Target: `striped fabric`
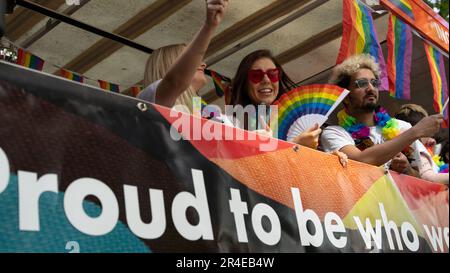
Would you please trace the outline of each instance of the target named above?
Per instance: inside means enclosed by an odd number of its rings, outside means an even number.
[[[60,70],[61,76],[70,80],[76,81],[82,83],[84,82],[84,77],[80,75],[65,69],[61,68]]]
[[[391,96],[400,99],[408,100],[411,98],[410,93],[410,77],[412,53],[412,34],[411,27],[403,22],[397,17],[395,15],[391,15],[389,21],[389,25],[387,37],[388,52],[387,69],[389,81],[389,91]]]
[[[350,56],[364,53],[369,54],[374,57],[377,62],[380,66],[381,72],[381,83],[380,90],[388,90],[389,85],[386,70],[386,66],[380,44],[379,43],[371,12],[368,8],[356,0],[343,0],[343,35],[337,61],[337,65],[341,63]]]
[[[224,96],[227,86],[223,83],[226,82],[230,82],[230,79],[229,79],[214,71],[213,70],[205,69],[205,74],[209,76],[213,79],[214,84],[216,93],[217,96],[220,97]]]
[[[448,98],[448,90],[447,81],[445,73],[444,61],[443,56],[440,52],[431,45],[427,43],[424,43],[426,53],[431,73],[433,86],[434,90],[434,109],[438,112],[443,114],[445,118],[444,127],[447,128],[449,123],[448,106],[443,109],[444,105]]]
[[[111,83],[106,81],[100,80],[98,80],[100,87],[105,90],[117,93],[121,92],[120,91],[119,85]]]
[[[42,71],[44,64],[44,60],[35,55],[20,48],[18,50],[18,57],[16,63],[19,65],[37,70]]]

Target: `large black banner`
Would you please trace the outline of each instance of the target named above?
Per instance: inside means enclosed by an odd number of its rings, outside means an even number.
[[[289,143],[281,142],[273,152],[261,152],[257,144],[262,141],[186,140],[176,140],[171,133],[171,125],[178,116],[170,117],[170,110],[128,97],[107,92],[74,82],[0,62],[0,208],[0,252],[327,252],[448,251],[448,193],[440,186],[426,184],[424,197],[441,202],[437,208],[427,207],[427,213],[436,212],[432,222],[418,219],[404,192],[400,192],[390,176],[377,168],[354,162],[345,170],[334,156],[303,148],[297,151]],[[393,232],[386,234],[386,225]]]

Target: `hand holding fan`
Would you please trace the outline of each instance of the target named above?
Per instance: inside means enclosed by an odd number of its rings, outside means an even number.
[[[289,140],[306,131],[317,123],[319,126],[323,125],[329,116],[348,94],[348,90],[334,85],[322,84],[317,84],[299,87],[284,94],[274,103],[278,108],[278,113],[271,116],[271,126],[278,124],[278,139]]]

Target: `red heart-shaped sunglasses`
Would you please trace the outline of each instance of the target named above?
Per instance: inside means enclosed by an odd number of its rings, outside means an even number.
[[[279,81],[280,75],[280,70],[277,68],[273,69],[270,69],[266,71],[260,70],[262,69],[253,70],[249,70],[248,74],[248,78],[251,82],[255,84],[260,83],[263,79],[265,75],[267,75],[271,82],[274,83]]]

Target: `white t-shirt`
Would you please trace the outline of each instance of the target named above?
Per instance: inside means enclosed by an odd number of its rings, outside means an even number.
[[[153,103],[155,103],[156,91],[156,90],[158,86],[162,80],[161,79],[154,82],[141,91],[138,95],[137,98],[143,100]]]
[[[324,129],[320,139],[322,148],[326,152],[331,152],[336,150],[340,150],[344,147],[348,145],[356,146],[355,142],[352,137],[343,127],[337,126],[329,126]],[[435,169],[436,166],[433,161],[431,156],[428,152],[424,145],[418,140],[415,140],[411,145],[414,151],[414,160],[411,165],[414,166],[421,166],[421,158],[424,157],[428,159]],[[370,131],[369,137],[375,145],[385,142],[385,140],[382,136],[382,128],[375,126],[371,126],[373,127],[369,127]],[[397,120],[399,127],[400,131],[403,132],[411,128],[412,127],[410,123],[401,120]]]
[[[356,145],[350,133],[347,132],[343,127],[339,126],[327,126],[323,131],[321,138],[321,144],[325,152],[331,152],[335,150],[339,150],[348,145]],[[382,136],[382,128],[375,126],[371,126],[373,127],[369,127],[370,131],[370,138],[375,145],[385,142],[384,138]],[[399,128],[401,132],[408,130],[412,126],[406,122],[401,120],[397,120],[398,122]]]
[[[153,103],[155,103],[156,93],[157,88],[161,82],[163,80],[161,79],[154,82],[144,89],[138,94],[137,98],[143,100]],[[211,120],[218,122],[220,122],[226,125],[235,127],[234,126],[230,119],[222,113],[219,117],[215,117]],[[174,108],[177,110],[181,110],[183,109],[178,109]]]

